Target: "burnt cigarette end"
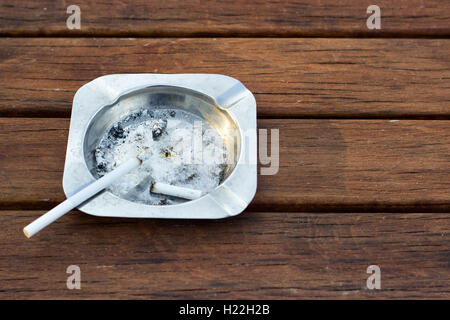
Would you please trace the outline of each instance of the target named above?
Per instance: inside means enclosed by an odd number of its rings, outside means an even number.
[[[163,200],[159,201],[158,205],[168,205],[168,200],[166,199],[161,199]]]
[[[155,182],[152,182],[150,185],[150,187],[149,192],[152,193],[154,192],[154,188]]]
[[[152,128],[152,137],[155,139],[159,138],[164,132],[166,130],[167,126],[167,120],[165,119],[158,119],[155,123]]]

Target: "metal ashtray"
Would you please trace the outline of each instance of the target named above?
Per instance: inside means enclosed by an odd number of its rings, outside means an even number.
[[[212,74],[119,74],[100,77],[81,87],[74,96],[63,181],[64,193],[69,197],[98,178],[94,157],[95,149],[101,139],[114,123],[140,110],[157,110],[162,106],[167,105],[199,118],[206,122],[221,135],[227,155],[228,162],[220,184],[200,198],[170,205],[152,205],[128,199],[106,190],[80,206],[80,210],[91,215],[117,217],[162,218],[190,218],[211,219],[222,218],[239,214],[246,208],[255,195],[257,183],[256,150],[256,102],[251,92],[237,80],[228,76]]]

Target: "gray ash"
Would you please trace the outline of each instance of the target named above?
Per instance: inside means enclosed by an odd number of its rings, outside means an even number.
[[[108,134],[109,137],[116,139],[122,138],[126,137],[126,134],[123,128],[122,127],[121,123],[116,123],[110,130]]]
[[[159,118],[154,124],[152,128],[152,135],[153,139],[158,139],[165,131],[167,127],[167,119]]]
[[[150,154],[140,167],[131,172],[109,187],[108,190],[119,197],[135,202],[153,205],[168,205],[182,203],[187,200],[156,194],[150,194],[149,189],[152,180],[173,185],[201,190],[203,193],[207,193],[215,188],[224,180],[227,167],[225,163],[226,155],[221,136],[212,127],[197,116],[184,110],[165,108],[158,108],[152,110],[144,109],[128,115],[113,125],[106,133],[95,150],[96,172],[101,177],[134,156],[145,150],[151,150]],[[192,156],[193,150],[185,150],[184,139],[193,137],[194,125],[197,121],[202,123],[202,157],[205,162],[200,164],[184,161],[186,156]]]

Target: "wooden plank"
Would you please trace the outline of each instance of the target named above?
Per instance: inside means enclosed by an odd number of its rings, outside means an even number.
[[[145,299],[177,298],[200,299],[297,299],[330,298],[339,299],[372,298],[450,298],[449,246],[450,216],[445,213],[406,214],[392,213],[274,213],[247,212],[235,218],[212,221],[203,221],[99,218],[74,212],[62,218],[30,240],[25,240],[21,228],[44,212],[30,211],[1,211],[0,224],[7,227],[0,235],[2,246],[0,265],[0,299],[36,298],[41,299],[116,299],[120,298]],[[78,265],[81,270],[81,290],[67,290],[66,285],[68,265]],[[367,290],[366,283],[369,276],[366,272],[368,265],[378,265],[381,270],[381,290]]]
[[[219,1],[206,1],[186,0],[181,3],[175,0],[155,1],[142,0],[134,1],[115,0],[111,1],[98,1],[80,0],[76,2],[81,11],[81,30],[69,30],[65,22],[69,16],[65,11],[70,4],[65,1],[53,1],[47,0],[35,1],[28,0],[18,2],[2,1],[0,8],[0,35],[76,35],[175,36],[324,36],[444,36],[450,34],[450,27],[448,23],[450,7],[449,1],[429,0],[380,0],[375,3],[381,8],[381,30],[369,30],[366,25],[366,21],[369,16],[366,12],[370,3],[356,0],[335,1],[329,0],[307,0],[297,1],[293,0]]]
[[[21,39],[0,39],[0,116],[69,117],[73,97],[77,89],[88,81],[105,74],[126,73],[220,73],[232,76],[242,81],[256,96],[259,116],[273,117],[394,118],[448,118],[450,114],[450,88],[447,83],[450,78],[450,40],[402,39],[176,39],[100,39],[76,38],[72,39],[25,38]]]
[[[250,210],[271,211],[288,210],[292,211],[379,210],[448,211],[450,207],[450,130],[450,121],[440,120],[353,120],[263,119],[258,122],[259,128],[279,129],[279,172],[275,175],[269,176],[259,175],[257,193]],[[64,199],[61,183],[69,123],[69,119],[21,118],[0,118],[0,190],[0,202],[4,208],[49,208]]]

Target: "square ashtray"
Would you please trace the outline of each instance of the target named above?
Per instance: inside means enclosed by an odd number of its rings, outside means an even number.
[[[124,198],[113,193],[108,189],[87,201],[77,208],[90,215],[116,217],[153,218],[214,219],[237,215],[247,207],[255,195],[257,184],[257,173],[256,102],[252,93],[238,80],[227,76],[214,74],[115,74],[100,77],[81,87],[74,96],[63,180],[64,193],[69,197],[98,178],[94,156],[96,147],[102,137],[117,121],[141,109],[151,110],[162,105],[167,105],[193,114],[209,124],[221,135],[228,155],[227,169],[219,185],[199,198],[172,205],[152,205]]]

